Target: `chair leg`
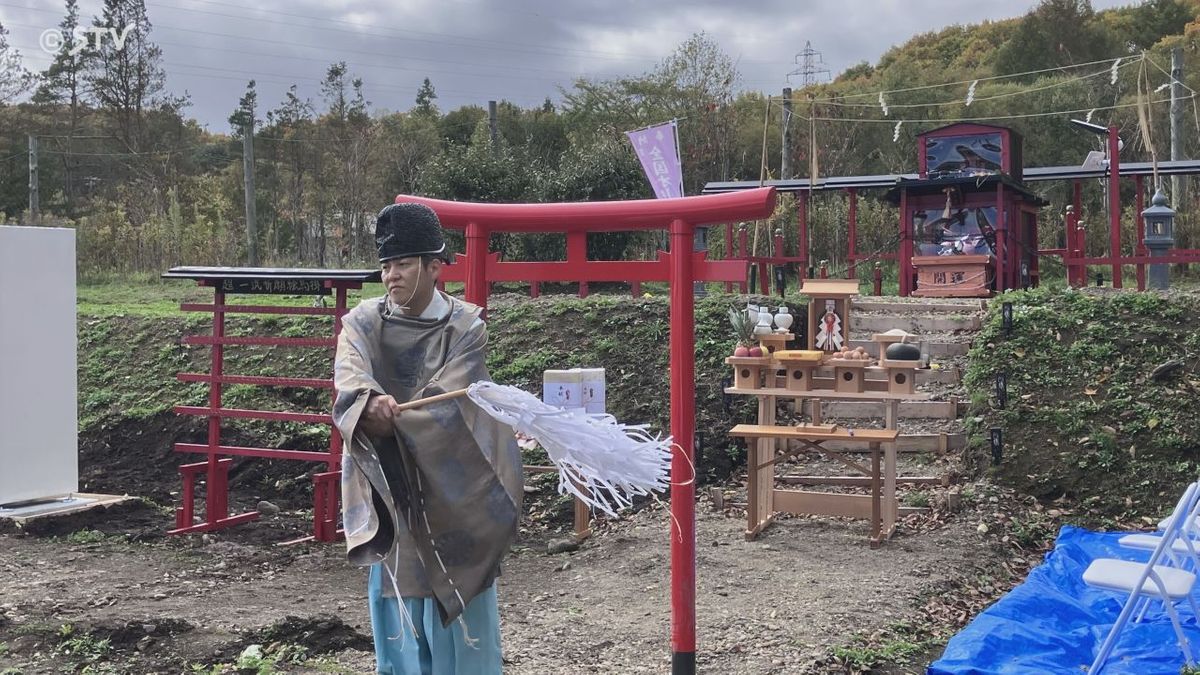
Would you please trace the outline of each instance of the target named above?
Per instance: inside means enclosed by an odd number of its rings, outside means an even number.
[[[1141,623],[1144,619],[1152,603],[1152,599],[1148,596],[1140,596],[1137,601],[1137,613],[1133,621],[1135,623]]]
[[[1183,653],[1186,663],[1189,668],[1193,667],[1194,663],[1192,658],[1189,644],[1186,637],[1183,632],[1178,615],[1172,602],[1164,600],[1164,607],[1170,617],[1180,647]]]
[[[1141,596],[1136,594],[1124,603],[1121,611],[1101,646],[1093,662],[1088,670],[1088,675],[1098,675],[1106,662],[1121,632],[1133,613],[1136,603],[1133,599]]]

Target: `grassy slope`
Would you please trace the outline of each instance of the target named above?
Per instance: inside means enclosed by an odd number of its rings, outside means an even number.
[[[1005,294],[995,301],[972,353],[966,384],[972,392],[971,431],[976,432],[968,459],[981,469],[992,460],[985,439],[989,427],[1002,427],[1005,445],[1001,465],[990,469],[998,480],[1042,499],[1066,498],[1083,506],[1074,516],[1085,525],[1156,519],[1174,500],[1184,484],[1200,475],[1200,430],[1194,420],[1200,408],[1200,377],[1197,358],[1200,352],[1200,297],[1193,293],[1154,294],[1133,292],[1037,290]],[[1007,369],[1009,404],[1003,411],[995,407],[994,375]],[[1155,367],[1174,358],[1182,361],[1184,366],[1160,382],[1148,377]],[[1014,303],[1013,335],[1006,338],[999,319],[1003,301]]]
[[[1079,293],[1054,290],[1010,293],[994,302],[966,373],[973,404],[969,425],[974,434],[968,460],[1018,490],[1047,500],[1064,496],[1084,501],[1086,520],[1125,520],[1156,516],[1184,482],[1200,473],[1200,432],[1191,422],[1200,403],[1196,356],[1200,349],[1200,302],[1196,294]],[[208,370],[207,349],[179,345],[183,334],[208,332],[206,315],[181,315],[176,306],[181,299],[202,301],[211,297],[207,290],[181,284],[111,285],[80,287],[79,364],[81,450],[88,452],[127,453],[130,465],[143,460],[139,452],[168,452],[171,441],[202,434],[201,420],[180,420],[170,411],[173,404],[204,404],[206,386],[176,381],[175,372]],[[594,296],[584,300],[544,296],[537,300],[503,294],[492,299],[489,365],[494,379],[540,393],[541,372],[546,368],[605,367],[607,372],[609,411],[622,420],[668,430],[669,307],[665,299]],[[710,478],[722,478],[741,462],[744,456],[723,431],[752,413],[746,400],[732,399],[726,412],[720,388],[727,369],[721,361],[733,345],[724,309],[738,298],[718,295],[696,302],[696,412],[702,452],[701,473]],[[230,348],[226,373],[328,377],[332,358],[326,349]],[[309,425],[230,422],[229,440],[248,444],[319,449],[327,443],[325,429]],[[225,405],[324,412],[329,400],[324,392],[233,385],[226,390]],[[328,334],[329,320],[240,316],[229,320],[229,332],[283,335]],[[995,425],[1004,428],[1005,448],[1001,466],[991,469],[985,431]],[[993,404],[993,376],[1003,369],[1009,372],[1009,406],[1001,411]],[[1152,368],[1174,357],[1185,361],[1183,368],[1161,383],[1147,377]],[[1016,318],[1013,336],[1004,338],[998,313],[1004,299],[1014,302]],[[177,461],[158,460],[173,474]],[[793,311],[803,307],[792,297]]]

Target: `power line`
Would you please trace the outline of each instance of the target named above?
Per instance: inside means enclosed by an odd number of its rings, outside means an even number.
[[[1111,68],[1106,69],[1085,75],[1077,76],[1068,79],[1030,88],[988,96],[972,98],[972,103],[1013,97],[1065,86],[1069,84],[1094,78],[1112,73]],[[887,108],[900,108],[904,109],[942,106],[963,105],[964,101],[960,98],[955,100],[924,103],[901,104],[893,103],[886,103]],[[830,99],[818,99],[819,104],[840,107],[865,108],[881,108],[879,104],[846,103]],[[1118,67],[1123,68],[1138,61],[1130,61]]]
[[[931,123],[945,124],[961,122],[983,121],[1057,116],[1073,114],[1083,114],[1093,111],[1111,110],[1136,107],[1139,103],[1132,103],[1068,110],[1032,113],[956,118],[952,119],[932,118],[910,119],[845,118],[823,117],[817,117],[811,118],[820,121],[859,123],[870,123],[895,124],[899,122],[908,123]],[[1150,100],[1150,104],[1170,102],[1169,99]],[[1196,94],[1192,94],[1189,98],[1195,98]]]
[[[1050,72],[1084,67],[1103,63],[1110,64],[1128,57],[1122,56],[1077,64],[1013,73],[965,80],[904,88],[881,90],[863,93],[839,95],[843,98],[876,97],[882,95],[925,90],[967,84],[974,82],[985,82],[1003,79],[1009,79]]]
[[[1170,82],[1176,82],[1189,91],[1191,91],[1193,95],[1197,94],[1198,92],[1187,85],[1181,80],[1174,77],[1171,73],[1164,69],[1147,53],[1143,53],[1143,58],[1160,71],[1167,76]]]
[[[792,117],[808,122],[813,120],[845,123],[882,124],[894,125],[899,122],[907,124],[921,124],[930,123],[945,124],[965,122],[1059,116],[1073,114],[1085,114],[1092,111],[1101,111],[1136,107],[1138,103],[1130,103],[1077,109],[1003,115],[962,118],[870,118],[807,116],[797,112],[792,112]],[[1150,104],[1169,103],[1169,98],[1148,101]],[[773,97],[767,97],[772,105],[781,106]],[[1200,95],[1194,93],[1183,100],[1194,99]]]

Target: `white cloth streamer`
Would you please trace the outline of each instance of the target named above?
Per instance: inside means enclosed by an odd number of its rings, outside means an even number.
[[[614,517],[619,509],[631,506],[634,497],[666,490],[670,485],[669,469],[672,456],[672,437],[651,436],[644,425],[623,425],[610,415],[585,412],[582,408],[564,409],[546,404],[533,395],[518,388],[487,382],[477,382],[468,387],[467,396],[492,417],[537,440],[559,471],[559,494],[570,493],[591,507]]]

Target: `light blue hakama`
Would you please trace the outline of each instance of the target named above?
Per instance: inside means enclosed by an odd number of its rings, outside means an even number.
[[[403,602],[417,630],[415,640],[411,628],[401,615],[395,598],[383,596],[383,587],[389,582],[381,563],[370,567],[368,587],[368,599],[376,657],[376,670],[379,675],[494,675],[502,672],[498,607],[495,584],[483,591],[468,603],[462,616],[469,637],[477,641],[470,647],[464,639],[463,626],[458,620],[443,628],[435,598],[402,598]]]

